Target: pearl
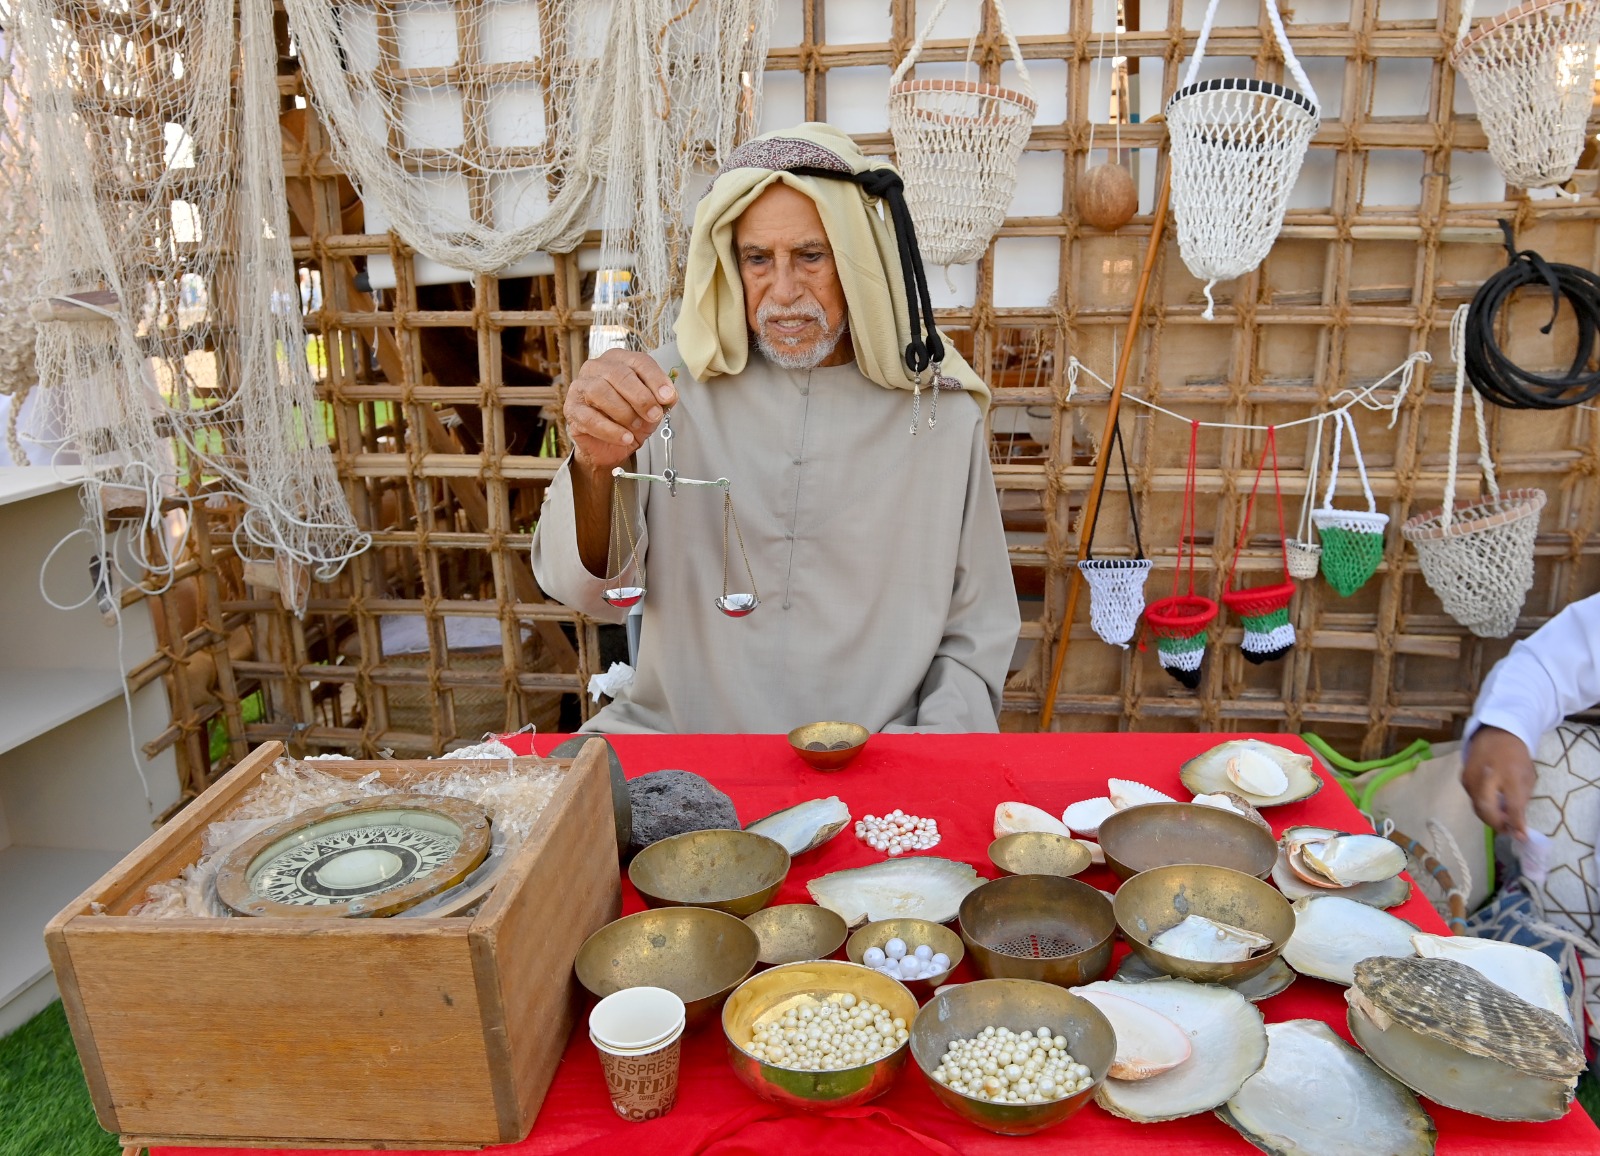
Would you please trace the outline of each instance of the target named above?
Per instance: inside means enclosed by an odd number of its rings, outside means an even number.
[[[931,957],[931,962],[938,970],[942,971],[949,968],[951,961],[949,956],[943,952],[936,952]]]
[[[898,961],[906,955],[906,943],[901,939],[897,937],[889,940],[884,946],[884,952],[888,958]]]
[[[863,956],[863,961],[866,966],[877,968],[882,967],[887,958],[885,951],[881,948],[875,946],[867,949]],[[853,1006],[854,997],[849,997]]]

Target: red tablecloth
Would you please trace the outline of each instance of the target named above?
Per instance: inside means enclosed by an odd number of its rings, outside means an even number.
[[[977,736],[878,735],[845,771],[825,775],[810,770],[791,753],[783,736],[619,736],[612,740],[629,776],[670,767],[706,775],[733,798],[745,822],[809,798],[838,794],[856,817],[898,808],[938,819],[943,840],[932,854],[968,861],[987,879],[997,874],[986,857],[995,805],[1008,799],[1029,802],[1057,814],[1071,801],[1104,793],[1107,776],[1134,778],[1185,799],[1176,774],[1182,761],[1219,741],[1215,736],[1191,734],[1065,734]],[[575,1032],[531,1135],[521,1143],[488,1150],[499,1156],[709,1153],[716,1156],[859,1152],[1008,1153],[1078,1148],[1115,1153],[1136,1149],[1141,1156],[1187,1155],[1198,1149],[1244,1153],[1256,1150],[1210,1113],[1156,1125],[1139,1125],[1113,1117],[1092,1103],[1056,1130],[1025,1139],[998,1137],[967,1124],[939,1105],[911,1061],[890,1093],[861,1108],[824,1115],[794,1113],[756,1099],[731,1074],[720,1029],[715,1023],[685,1040],[679,1098],[671,1114],[644,1124],[625,1124],[611,1110],[597,1059],[583,1031]],[[1439,1130],[1438,1151],[1445,1154],[1600,1153],[1600,1132],[1576,1103],[1563,1120],[1544,1124],[1503,1124],[1426,1104]],[[1287,991],[1259,1005],[1268,1022],[1308,1017],[1326,1020],[1347,1040],[1342,987],[1302,976]],[[847,831],[823,847],[798,858],[775,903],[809,901],[804,884],[817,875],[882,859]],[[1362,820],[1340,790],[1332,784],[1310,800],[1268,811],[1275,831],[1303,822],[1357,829]],[[1444,924],[1416,893],[1397,913],[1426,930],[1444,931]],[[1093,867],[1082,879],[1110,890],[1117,882],[1107,870]],[[222,1155],[230,1149],[158,1149],[169,1156]],[[624,914],[644,906],[624,878]],[[540,736],[536,750],[547,754],[560,736]],[[979,978],[965,962],[953,980]],[[1261,736],[1297,746],[1293,738]],[[235,1156],[262,1156],[259,1148]]]

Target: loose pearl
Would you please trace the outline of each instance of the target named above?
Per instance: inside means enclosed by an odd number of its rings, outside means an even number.
[[[872,947],[867,949],[863,956],[863,961],[866,966],[877,968],[882,967],[887,957],[885,951],[878,947]],[[852,1006],[855,997],[848,997],[851,1002],[846,1006]]]
[[[907,948],[905,942],[897,937],[889,940],[884,946],[884,952],[888,958],[898,961],[906,955]]]

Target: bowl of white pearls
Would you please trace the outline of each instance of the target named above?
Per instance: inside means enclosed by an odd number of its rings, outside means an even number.
[[[1086,1000],[1057,985],[1023,979],[992,979],[960,984],[936,994],[917,1015],[911,1032],[911,1053],[940,1101],[971,1124],[1000,1134],[1028,1135],[1061,1123],[1083,1106],[1106,1077],[1116,1052],[1115,1032],[1103,1014]]]
[[[914,992],[925,996],[944,981],[964,958],[965,948],[959,935],[943,925],[919,918],[897,918],[868,923],[851,935],[846,944],[846,954],[851,961],[873,968],[907,985]]]
[[[841,961],[819,960],[780,965],[751,977],[732,993],[723,1009],[722,1021],[731,1063],[736,1076],[760,1098],[796,1109],[817,1110],[862,1104],[888,1090],[905,1063],[911,1023],[917,1012],[917,1001],[901,983],[861,965]]]

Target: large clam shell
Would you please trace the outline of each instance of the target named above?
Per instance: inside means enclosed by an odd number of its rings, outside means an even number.
[[[1451,959],[1474,969],[1487,979],[1534,1005],[1556,1014],[1573,1027],[1572,1010],[1567,997],[1560,967],[1552,958],[1537,950],[1516,944],[1467,936],[1448,936],[1420,933],[1412,937],[1413,946],[1420,957]]]
[[[1355,965],[1352,988],[1347,992],[1348,1022],[1355,1040],[1374,1061],[1414,1091],[1448,1107],[1493,1119],[1528,1121],[1557,1119],[1567,1111],[1586,1060],[1563,1019],[1518,997],[1467,966],[1450,959],[1411,958],[1371,957]]]
[[[1382,910],[1338,896],[1326,895],[1303,898],[1293,903],[1296,927],[1281,955],[1295,971],[1349,986],[1357,962],[1376,956],[1413,956],[1412,936],[1418,933],[1417,927]]]
[[[1293,752],[1271,743],[1256,739],[1242,739],[1225,742],[1186,762],[1180,770],[1180,782],[1194,794],[1209,794],[1221,791],[1233,791],[1258,808],[1295,802],[1316,794],[1322,788],[1322,778],[1314,771],[1312,755]],[[1245,751],[1269,758],[1276,762],[1287,778],[1287,788],[1275,795],[1258,795],[1237,784],[1228,775],[1228,763]]]
[[[1116,1054],[1108,1073],[1111,1078],[1136,1081],[1159,1075],[1185,1062],[1192,1053],[1192,1044],[1187,1034],[1176,1022],[1139,1002],[1108,991],[1079,989],[1076,993],[1096,1007],[1110,1022],[1116,1037]]]
[[[1330,890],[1308,884],[1298,877],[1289,864],[1286,853],[1281,849],[1270,876],[1271,880],[1290,901],[1308,897],[1334,895],[1384,909],[1392,908],[1404,903],[1410,894],[1411,884],[1401,875],[1381,882],[1357,884],[1351,887]]]
[[[1365,882],[1377,882],[1396,876],[1406,868],[1406,854],[1398,845],[1376,834],[1339,835],[1326,841],[1305,843],[1298,847],[1307,865],[1324,877],[1343,887]]]
[[[1239,980],[1226,981],[1223,985],[1239,993],[1254,1004],[1287,990],[1297,977],[1297,973],[1279,957],[1263,970]],[[1153,967],[1136,954],[1129,952],[1122,960],[1112,978],[1117,983],[1143,983],[1171,977]]]
[[[984,882],[972,865],[934,856],[919,856],[889,860],[864,867],[837,871],[812,879],[806,887],[815,903],[838,913],[852,929],[866,922],[892,918],[913,917],[944,924],[956,918],[964,896]]]
[[[1347,1044],[1323,1021],[1304,1019],[1269,1024],[1266,1028],[1269,1046],[1265,1063],[1216,1114],[1262,1151],[1279,1156],[1428,1156],[1434,1151],[1437,1133],[1432,1121],[1412,1093],[1361,1053]]]
[[[1026,803],[1011,801],[997,805],[993,823],[993,834],[996,839],[1015,833],[1038,831],[1070,837],[1071,833],[1066,824],[1040,808]]]
[[[814,799],[780,810],[747,825],[745,830],[764,835],[782,844],[794,856],[819,847],[837,835],[849,824],[851,817],[848,807],[835,795],[824,799]]]
[[[1271,937],[1191,913],[1178,923],[1150,939],[1150,945],[1160,951],[1186,959],[1204,962],[1242,962],[1258,952],[1272,947],[1273,941]]]

